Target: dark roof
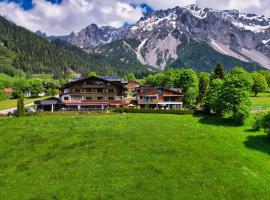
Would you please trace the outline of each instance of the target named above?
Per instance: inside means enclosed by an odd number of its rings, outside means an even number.
[[[74,84],[75,84],[86,81],[87,80],[98,80],[109,83],[113,85],[115,85],[119,87],[124,87],[123,84],[119,83],[120,82],[109,81],[105,79],[97,77],[88,77],[86,78],[85,78],[75,81],[70,82],[64,85],[63,88],[65,88]]]
[[[133,83],[141,85],[140,84],[140,83],[136,81],[128,81],[128,83]]]
[[[52,97],[47,99],[35,101],[34,104],[44,105],[48,105],[57,104],[59,103],[59,98]]]

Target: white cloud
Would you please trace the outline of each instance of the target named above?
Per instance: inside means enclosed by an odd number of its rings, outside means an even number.
[[[195,3],[202,7],[209,7],[217,9],[238,9],[243,12],[263,14],[266,16],[270,17],[270,8],[269,10],[270,0],[62,0],[62,4],[52,4],[45,0],[33,0],[34,8],[27,11],[23,10],[19,5],[14,3],[0,2],[0,14],[5,16],[17,24],[33,31],[41,30],[50,35],[62,35],[67,34],[73,31],[77,32],[91,23],[95,23],[99,25],[109,25],[117,27],[123,26],[124,22],[135,23],[143,14],[142,9],[130,6],[130,3],[134,3],[138,4],[142,3],[146,3],[155,9],[162,9],[171,8],[177,6],[183,6]]]
[[[95,23],[99,25],[109,25],[117,27],[122,26],[124,22],[133,23],[137,21],[143,15],[141,8],[134,8],[127,3],[114,0],[109,1],[97,0],[63,0],[60,5],[50,3],[44,0],[33,0],[34,8],[28,11],[24,11],[18,4],[2,2],[0,4],[0,14],[15,22],[17,24],[33,31],[41,30],[51,35],[58,35],[70,33],[72,31],[78,31],[84,27],[92,23]]]

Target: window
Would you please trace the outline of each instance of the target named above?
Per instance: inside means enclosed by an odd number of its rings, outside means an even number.
[[[79,96],[75,96],[72,98],[76,101],[78,101],[82,98]]]
[[[109,94],[110,93],[114,93],[114,89],[108,89]]]
[[[69,97],[64,97],[64,101],[68,101],[69,99]]]
[[[97,100],[103,100],[103,97],[97,97]]]
[[[75,91],[74,89],[75,93],[79,93],[80,91],[80,89],[75,89]]]
[[[87,102],[88,101],[92,100],[92,97],[86,97]]]
[[[97,90],[98,93],[102,93],[103,91],[103,89],[99,88]]]
[[[114,100],[114,97],[108,97],[108,100]]]

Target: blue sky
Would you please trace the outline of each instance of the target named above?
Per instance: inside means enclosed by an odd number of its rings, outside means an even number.
[[[192,4],[196,4],[201,7],[210,7],[216,9],[237,9],[243,12],[261,14],[270,17],[270,0],[0,0],[0,15],[4,16],[15,23],[28,29],[34,31],[40,30],[45,32],[50,35],[66,35],[73,31],[77,32],[91,23],[95,23],[100,26],[105,25],[110,25],[115,27],[119,27],[135,23],[142,17],[156,10],[171,8],[177,6],[186,6]]]

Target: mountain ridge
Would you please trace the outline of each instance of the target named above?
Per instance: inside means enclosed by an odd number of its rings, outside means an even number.
[[[258,16],[254,14],[245,14],[235,10],[216,10],[209,8],[202,9],[195,5],[191,5],[186,7],[177,7],[165,10],[159,10],[141,18],[138,22],[128,27],[116,28],[105,26],[99,27],[93,23],[77,33],[73,33],[63,39],[81,48],[94,48],[122,39],[134,39],[141,42],[140,50],[137,54],[137,58],[142,64],[146,64],[154,67],[158,69],[165,69],[174,61],[180,58],[177,54],[177,48],[181,44],[180,37],[185,36],[198,42],[202,42],[207,44],[216,51],[220,53],[237,59],[245,63],[256,64],[260,65],[266,68],[270,68],[270,19],[263,16]]]

